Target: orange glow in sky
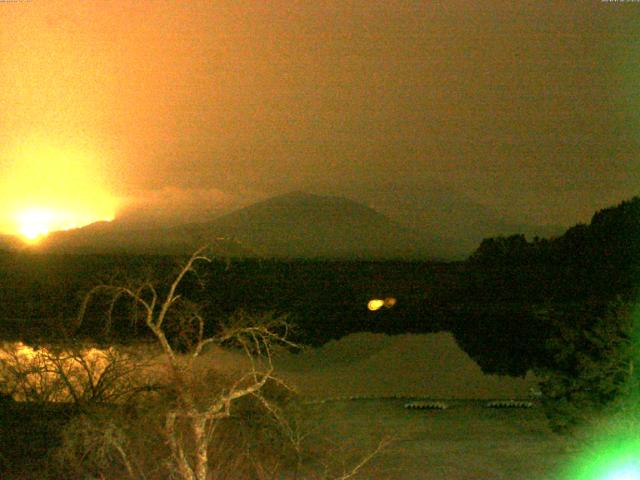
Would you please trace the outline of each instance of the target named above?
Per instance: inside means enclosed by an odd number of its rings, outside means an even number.
[[[29,243],[35,243],[52,231],[65,230],[76,228],[98,221],[111,220],[115,217],[117,202],[107,191],[97,161],[93,160],[91,154],[80,149],[53,147],[44,143],[23,145],[13,152],[6,173],[0,181],[0,232],[19,235]]]
[[[0,232],[35,231],[114,215],[110,195],[135,199],[135,205],[118,205],[118,212],[155,216],[170,222],[203,218],[220,206],[219,191],[229,205],[297,190],[346,197],[372,207],[399,223],[442,238],[463,238],[465,252],[507,225],[545,225],[558,231],[577,222],[588,222],[594,211],[638,194],[640,175],[640,78],[637,74],[640,57],[640,23],[635,18],[640,2],[552,2],[498,2],[360,1],[165,0],[159,1],[0,1]],[[41,167],[62,185],[54,192],[43,193],[21,166],[24,156],[13,151],[17,142],[34,150],[51,148],[52,143],[71,156],[63,161],[79,162],[83,169],[77,184],[61,179],[59,153],[32,160],[37,174]],[[9,194],[4,190],[6,174],[18,177]],[[198,192],[214,192],[202,201]],[[393,172],[393,181],[379,172]]]

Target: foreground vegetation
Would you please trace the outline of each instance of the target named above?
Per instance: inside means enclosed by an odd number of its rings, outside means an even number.
[[[20,411],[13,400],[31,401],[35,410],[52,416],[54,421],[45,420],[47,427],[34,435],[55,440],[44,450],[42,440],[33,445],[18,443],[30,456],[3,456],[5,473],[22,472],[26,458],[45,458],[37,465],[29,465],[26,473],[35,476],[52,475],[56,478],[176,478],[187,480],[270,478],[352,478],[383,445],[384,441],[348,469],[336,472],[330,463],[319,469],[317,463],[323,456],[307,451],[307,436],[297,413],[295,393],[274,371],[273,354],[276,347],[297,348],[288,338],[289,325],[280,317],[248,315],[240,312],[214,327],[205,328],[205,319],[197,306],[179,293],[183,278],[195,274],[195,263],[211,261],[199,251],[194,254],[179,271],[165,292],[149,281],[133,282],[127,285],[107,284],[97,285],[86,294],[75,322],[66,332],[80,330],[92,304],[100,296],[106,306],[104,334],[111,333],[115,309],[123,302],[128,305],[131,321],[150,331],[158,354],[155,361],[143,363],[138,356],[113,347],[107,350],[87,349],[72,341],[38,349],[27,348],[3,354],[4,414],[20,414],[30,424],[33,411]],[[245,360],[230,369],[220,369],[214,357],[201,362],[202,353],[215,347],[243,352]],[[60,435],[52,435],[51,425],[62,426]]]

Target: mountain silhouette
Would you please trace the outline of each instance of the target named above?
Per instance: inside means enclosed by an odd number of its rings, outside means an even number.
[[[188,226],[192,233],[199,231],[202,238],[206,232],[214,232],[220,236],[232,239],[259,256],[322,258],[369,258],[428,257],[433,254],[429,250],[429,242],[369,207],[342,197],[314,195],[302,192],[292,192],[262,201],[222,216],[209,223]]]
[[[99,222],[77,229],[52,233],[33,249],[40,251],[77,253],[187,254],[205,244],[212,245],[214,252],[221,255],[296,258],[432,258],[437,247],[436,242],[416,234],[373,209],[343,197],[314,195],[302,192],[293,192],[264,200],[203,223],[194,223],[168,228],[136,229],[118,222]]]

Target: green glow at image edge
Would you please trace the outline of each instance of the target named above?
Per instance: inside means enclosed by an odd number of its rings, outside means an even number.
[[[558,477],[564,480],[640,480],[640,428],[636,432],[634,426],[638,426],[638,419],[629,417],[629,422],[622,422],[612,431],[599,433],[600,439],[590,448],[578,455],[563,472],[565,473]],[[632,314],[634,319],[633,340],[636,346],[636,352],[640,352],[640,302],[637,302]],[[634,360],[636,372],[640,367],[640,359],[636,353]],[[639,393],[636,389],[634,397],[638,398],[636,404],[640,405]],[[628,413],[634,417],[638,415],[638,411]],[[617,430],[619,434],[613,434]]]
[[[590,450],[582,454],[564,476],[568,480],[640,480],[640,438],[617,438],[603,444],[596,450]]]

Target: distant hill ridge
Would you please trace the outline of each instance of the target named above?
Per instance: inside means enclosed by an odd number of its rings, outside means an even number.
[[[192,230],[201,232],[214,231],[233,239],[250,248],[257,255],[284,257],[328,257],[332,258],[355,257],[393,258],[400,257],[430,257],[427,242],[375,210],[354,201],[342,197],[314,195],[302,192],[292,192],[262,201],[225,215],[205,224],[189,226]]]
[[[47,252],[78,253],[186,254],[205,244],[211,245],[215,254],[233,256],[256,256],[298,258],[390,258],[435,259],[460,258],[460,252],[453,254],[449,240],[416,225],[412,227],[394,220],[372,208],[344,197],[319,195],[296,191],[267,199],[226,214],[207,222],[181,225],[174,227],[141,227],[127,222],[99,222],[74,230],[53,232],[37,246],[24,247],[16,236],[0,235],[0,249],[13,250],[24,248]],[[526,240],[523,233],[529,234],[526,226],[520,226],[521,234],[485,238],[472,256],[473,261],[497,262],[553,258],[559,261],[586,255],[605,255],[612,261],[622,263],[640,258],[637,241],[640,237],[640,197],[635,197],[616,206],[601,210],[594,215],[590,225],[579,224],[550,239]]]
[[[182,225],[170,228],[150,228],[138,230],[119,224],[117,220],[110,223],[100,222],[69,231],[53,232],[40,244],[32,248],[39,251],[77,253],[188,254],[204,244],[212,245],[215,252],[222,255],[298,258],[433,258],[436,244],[410,231],[373,209],[344,197],[315,195],[302,192],[292,192],[265,200],[227,214],[205,223]]]

